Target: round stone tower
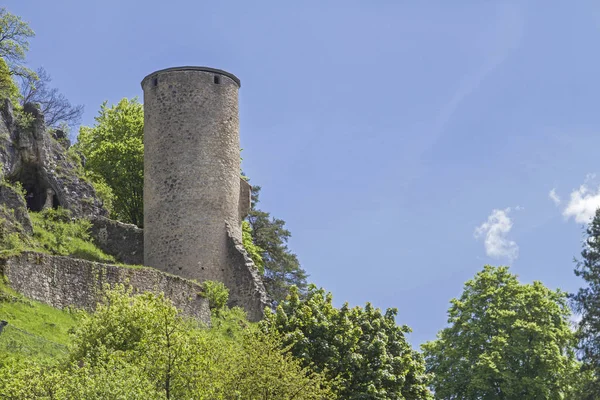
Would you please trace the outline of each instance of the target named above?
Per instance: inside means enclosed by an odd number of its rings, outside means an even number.
[[[247,265],[247,257],[240,257],[241,222],[249,210],[250,188],[240,177],[240,156],[238,96],[241,81],[229,72],[205,67],[177,67],[157,71],[145,77],[142,82],[144,98],[144,264],[175,274],[200,281],[213,280],[224,282],[230,288],[232,304],[244,306],[250,312],[265,305],[249,306],[260,296],[264,302],[264,293],[252,293],[265,290],[258,278],[252,265]]]

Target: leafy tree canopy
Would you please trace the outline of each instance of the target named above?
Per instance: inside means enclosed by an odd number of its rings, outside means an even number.
[[[28,24],[19,17],[10,13],[4,8],[0,8],[0,57],[6,61],[10,68],[11,74],[22,75],[22,76],[34,74],[24,66],[26,54],[29,49],[29,39],[35,36],[35,34]]]
[[[587,390],[600,398],[600,275],[600,209],[598,209],[594,217],[587,227],[580,260],[576,260],[575,274],[584,280],[585,285],[572,295],[572,301],[575,311],[579,313],[581,317],[578,327],[579,346],[584,369],[591,372],[593,379]]]
[[[13,79],[10,69],[8,65],[4,59],[0,58],[0,99],[10,99],[13,104],[17,104],[18,100],[20,96],[19,90]]]
[[[433,373],[432,387],[438,399],[562,399],[569,398],[578,366],[573,352],[574,336],[569,324],[570,313],[565,292],[550,290],[537,281],[532,284],[521,284],[507,267],[485,266],[483,270],[465,284],[463,293],[460,298],[451,300],[449,312],[449,326],[440,332],[437,339],[423,345],[428,372]]]
[[[339,399],[350,400],[356,399],[421,400],[431,398],[427,385],[424,362],[420,354],[412,349],[405,336],[411,330],[406,326],[398,326],[395,321],[397,309],[389,309],[384,313],[367,303],[365,307],[357,307],[351,308],[346,304],[340,309],[333,306],[331,294],[310,284],[305,298],[301,298],[297,288],[292,287],[289,297],[278,305],[276,312],[267,312],[265,319],[261,324],[265,332],[281,334],[284,339],[284,345],[289,346],[291,353],[303,360],[303,365],[310,366],[316,371],[324,373],[333,383]]]
[[[81,126],[78,138],[73,151],[82,154],[85,160],[84,168],[94,179],[109,186],[112,192],[112,217],[124,222],[131,223],[141,227],[143,222],[143,107],[135,98],[131,100],[124,98],[116,105],[108,107],[106,101],[102,105],[94,126],[90,127]]]

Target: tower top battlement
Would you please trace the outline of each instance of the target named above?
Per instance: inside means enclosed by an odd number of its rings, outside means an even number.
[[[165,73],[185,71],[194,71],[210,73],[224,76],[229,78],[235,82],[239,88],[241,87],[241,83],[240,79],[233,74],[223,70],[209,67],[197,66],[184,66],[180,67],[174,67],[158,70],[147,75],[141,82],[142,88],[144,87],[145,81],[151,78],[156,77],[161,74]]]

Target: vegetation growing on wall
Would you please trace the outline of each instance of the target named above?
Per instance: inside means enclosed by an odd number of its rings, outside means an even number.
[[[40,212],[30,212],[34,230],[33,239],[34,246],[31,250],[40,250],[49,254],[68,256],[92,261],[109,262],[115,262],[114,257],[106,254],[93,244],[89,232],[91,224],[88,220],[71,218],[71,213],[67,210],[60,208],[58,209],[45,209]]]

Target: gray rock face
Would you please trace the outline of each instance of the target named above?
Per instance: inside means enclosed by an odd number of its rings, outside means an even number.
[[[133,265],[143,265],[144,261],[143,246],[144,246],[143,237],[143,230],[132,224],[127,224],[102,217],[98,217],[91,220],[92,226],[90,233],[95,243],[102,251],[113,256],[120,262]]]
[[[4,205],[6,207],[6,211],[12,210],[11,216],[3,215],[4,218],[14,218],[21,226],[24,232],[28,234],[33,233],[33,228],[26,206],[26,204],[21,194],[13,187],[0,183],[0,205]]]
[[[5,101],[0,107],[1,114],[0,125],[0,174],[10,182],[19,182],[27,192],[26,196],[27,208],[34,211],[39,211],[45,207],[62,207],[71,211],[74,217],[87,217],[106,216],[107,212],[104,208],[91,185],[78,176],[76,164],[67,157],[66,146],[60,142],[46,130],[43,117],[36,106],[32,104],[26,104],[23,110],[33,116],[32,120],[25,123],[17,121],[10,101]]]

